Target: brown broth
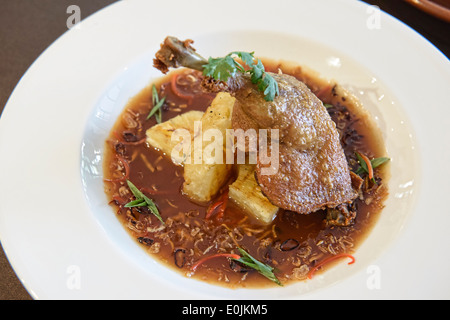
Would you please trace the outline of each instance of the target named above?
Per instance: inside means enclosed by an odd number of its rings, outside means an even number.
[[[160,261],[187,276],[216,284],[234,288],[271,286],[276,285],[254,271],[223,257],[211,259],[192,272],[191,267],[202,258],[219,253],[238,253],[237,248],[242,247],[255,258],[274,267],[276,276],[285,284],[306,279],[310,269],[327,258],[337,254],[354,252],[371,229],[383,207],[383,202],[387,195],[386,181],[386,170],[376,169],[377,187],[366,184],[364,198],[355,200],[357,215],[354,225],[347,227],[327,226],[324,221],[326,213],[321,211],[306,215],[281,210],[270,225],[264,226],[248,216],[230,200],[222,221],[204,219],[209,204],[200,205],[192,202],[180,192],[183,182],[183,168],[174,165],[168,157],[148,145],[145,141],[145,131],[156,124],[155,117],[145,120],[152,106],[151,85],[129,101],[106,141],[104,164],[104,176],[109,179],[123,181],[105,182],[105,190],[120,221],[142,247]],[[342,139],[342,144],[349,164],[354,171],[358,166],[355,156],[355,150],[362,152],[371,158],[385,156],[380,134],[368,115],[364,113],[355,100],[337,85],[326,82],[297,66],[263,60],[267,70],[275,72],[279,70],[292,75],[305,82],[310,88],[325,103],[334,105],[328,111],[336,123]],[[213,94],[198,93],[189,97],[176,96],[171,87],[172,72],[155,83],[161,96],[166,96],[163,114],[163,122],[188,110],[205,110],[214,98]],[[118,156],[129,164],[129,179],[155,202],[165,223],[165,227],[145,208],[123,208],[124,204],[134,199],[123,178],[125,169]],[[199,83],[194,83],[194,91],[200,90]],[[180,71],[195,74],[190,71]]]

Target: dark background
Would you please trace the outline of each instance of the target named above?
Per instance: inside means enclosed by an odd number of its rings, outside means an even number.
[[[66,11],[68,6],[73,5],[79,6],[81,10],[81,20],[95,12],[117,1],[114,0],[1,0],[0,17],[0,115],[12,92],[22,76],[43,51],[67,30],[66,22],[69,15]],[[450,57],[450,23],[444,21],[429,15],[401,0],[374,0],[365,2],[378,6],[384,11],[400,20],[424,36],[448,57]],[[31,300],[30,296],[24,288],[12,269],[2,249],[0,247],[0,300]]]

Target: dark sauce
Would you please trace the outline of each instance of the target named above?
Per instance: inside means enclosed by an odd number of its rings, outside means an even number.
[[[343,253],[349,254],[353,253],[373,226],[383,207],[383,202],[387,195],[386,170],[376,168],[375,173],[376,184],[365,178],[361,195],[353,204],[357,214],[353,225],[345,227],[330,226],[325,223],[326,211],[320,211],[307,215],[281,210],[271,224],[266,226],[251,218],[229,200],[224,216],[220,220],[204,218],[209,204],[195,204],[182,194],[183,168],[172,163],[169,157],[145,143],[145,131],[156,124],[155,117],[146,119],[152,105],[152,91],[150,85],[132,98],[117,121],[106,142],[104,164],[105,190],[118,217],[123,225],[143,248],[163,263],[189,277],[234,288],[272,286],[276,285],[253,270],[230,259],[222,257],[209,260],[192,272],[191,267],[202,258],[220,253],[238,253],[238,245],[258,260],[275,268],[275,274],[284,284],[307,279],[312,268],[325,259]],[[348,95],[336,84],[327,82],[297,66],[269,61],[264,61],[267,71],[276,72],[281,71],[294,76],[305,83],[328,107],[329,113],[336,124],[341,137],[341,142],[351,170],[356,170],[358,166],[355,151],[361,152],[372,158],[384,156],[384,147],[378,130],[353,98]],[[166,101],[163,107],[162,122],[190,110],[205,111],[214,98],[214,94],[202,93],[200,85],[201,75],[193,71],[182,70],[173,91],[173,72],[155,83],[161,97],[165,95]],[[126,209],[123,205],[134,199],[126,183],[126,179],[130,180],[156,204],[164,221],[164,226],[144,207]]]

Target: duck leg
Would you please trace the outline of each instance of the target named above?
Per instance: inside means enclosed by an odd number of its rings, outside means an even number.
[[[358,193],[353,186],[349,168],[340,141],[336,126],[320,99],[315,96],[304,83],[289,75],[281,74],[271,74],[278,84],[279,94],[271,101],[266,101],[263,95],[252,82],[248,74],[237,73],[225,83],[217,81],[206,81],[208,90],[227,91],[236,97],[232,119],[233,128],[247,130],[273,129],[278,130],[279,144],[278,169],[270,174],[264,174],[267,165],[258,160],[256,171],[256,178],[264,194],[275,206],[302,214],[306,214],[320,210],[350,203],[357,197]],[[171,67],[186,67],[201,71],[208,61],[196,53],[189,40],[182,41],[169,36],[161,46],[161,50],[156,55],[154,66],[165,73]]]

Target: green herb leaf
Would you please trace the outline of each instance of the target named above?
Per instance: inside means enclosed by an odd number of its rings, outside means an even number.
[[[278,85],[276,81],[273,77],[266,73],[265,72],[263,79],[259,81],[262,82],[262,88],[264,88],[264,93],[265,97],[264,97],[266,101],[273,101],[275,97],[275,96],[279,94],[279,90]]]
[[[229,55],[228,55],[223,58],[209,58],[208,64],[204,65],[204,72],[203,70],[204,75],[209,76],[217,80],[222,81],[227,81],[231,77],[235,75],[237,71],[237,67],[239,66],[233,58]]]
[[[162,112],[161,108],[163,105],[165,101],[166,97],[164,97],[160,100],[157,90],[155,85],[153,83],[152,88],[152,101],[153,107],[147,117],[146,120],[150,119],[154,114],[157,122],[157,123],[161,123],[162,121]]]
[[[245,265],[254,269],[260,273],[262,275],[281,286],[283,286],[279,279],[275,276],[273,272],[274,268],[257,260],[254,258],[244,250],[242,248],[238,248],[239,251],[241,255],[241,259],[233,259]]]
[[[161,217],[159,211],[153,201],[143,194],[131,181],[127,180],[127,183],[130,190],[132,192],[136,199],[126,204],[125,207],[138,207],[147,206],[152,213],[164,224],[164,222]]]
[[[142,200],[144,195],[131,181],[127,180],[127,184],[130,190],[136,198],[136,199],[140,199]]]
[[[364,173],[369,173],[369,171],[367,165],[364,160],[357,151],[356,153],[355,151],[356,157],[357,155],[358,162],[360,166],[356,171],[356,172],[354,173],[359,174],[366,172]]]
[[[251,67],[254,63],[254,52],[249,53],[247,52],[238,51],[230,53],[232,54],[236,54],[247,66]]]
[[[372,167],[375,168],[381,165],[390,160],[390,158],[384,157],[379,157],[381,158],[376,158],[372,160],[371,161]]]
[[[156,87],[154,83],[152,86],[152,104],[154,105],[159,102],[159,95]]]
[[[367,165],[363,159],[359,154],[360,153],[356,152],[355,153],[358,159],[358,162],[360,166],[355,172],[355,173],[359,175],[363,173],[369,173],[369,171]],[[371,160],[370,161],[373,169],[374,169],[380,166],[391,159],[387,157],[381,157],[379,158],[375,158]]]
[[[158,113],[162,110],[160,110],[165,101],[165,97],[162,97],[164,98],[160,100],[152,109],[147,117],[147,120],[150,119],[157,111]]]
[[[130,202],[124,205],[126,206],[123,207],[129,208],[136,207],[147,206],[147,204],[144,200],[140,199],[136,199],[136,200]]]
[[[279,95],[279,90],[277,82],[271,75],[266,72],[263,64],[259,59],[255,62],[254,53],[236,51],[230,53],[222,58],[209,58],[208,63],[203,66],[203,74],[219,81],[226,81],[231,77],[235,75],[238,71],[243,73],[248,72],[251,74],[251,79],[252,83],[257,84],[258,90],[264,93],[264,97],[266,101],[273,101],[276,95]],[[238,57],[251,69],[246,72],[243,66],[236,61],[233,57],[234,55]]]
[[[251,79],[252,83],[257,84],[259,80],[263,78],[265,72],[265,68],[260,59],[258,59],[257,63],[252,66]]]

